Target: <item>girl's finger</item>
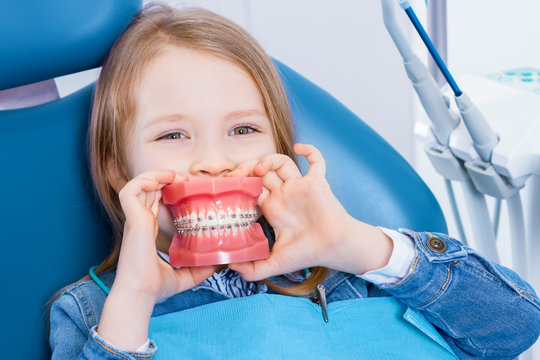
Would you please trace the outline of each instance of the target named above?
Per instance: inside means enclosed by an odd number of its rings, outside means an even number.
[[[141,184],[140,193],[136,196],[140,199],[141,204],[147,208],[151,208],[153,203],[154,203],[156,190],[158,192],[161,185],[157,180],[149,179],[143,179],[146,181]]]
[[[127,207],[135,206],[134,200],[147,207],[150,208],[155,199],[155,192],[161,190],[162,187],[176,180],[185,179],[182,175],[178,174],[173,171],[150,171],[139,175],[130,181],[124,186],[119,193],[119,198],[125,211]]]
[[[160,191],[156,189],[155,191],[151,191],[146,193],[146,201],[145,206],[148,208],[152,208],[153,204],[154,204],[156,195],[156,191]]]
[[[229,268],[237,272],[241,275],[244,280],[249,281],[259,281],[282,273],[279,264],[269,258],[268,259],[239,263],[229,264]]]
[[[326,172],[326,166],[324,158],[319,150],[313,145],[297,143],[293,148],[296,154],[302,156],[306,157],[310,165],[307,175],[312,174],[320,176],[325,178]]]
[[[161,171],[163,170],[157,170],[155,171],[149,171],[141,174],[129,181],[120,192],[136,195],[142,192],[148,192],[160,190],[166,185],[173,183],[185,181],[188,178],[172,170]]]
[[[257,204],[261,209],[263,205],[263,204],[270,193],[268,189],[267,189],[263,186],[262,192],[259,197],[257,203]]]
[[[190,179],[179,172],[173,171],[175,176],[174,177],[173,181],[171,182],[170,183],[179,183],[182,182],[187,181]],[[164,186],[168,184],[170,184],[168,183],[163,183],[160,185],[160,189]]]
[[[258,161],[259,160],[249,160],[239,164],[234,170],[229,173],[225,174],[225,177],[233,177],[250,176],[254,176],[253,170],[256,165],[257,165]]]
[[[214,266],[201,266],[199,267],[186,267],[174,270],[176,283],[177,292],[183,291],[187,289],[190,289],[196,286],[211,276],[212,276],[215,271]]]
[[[172,170],[152,170],[140,174],[135,178],[143,178],[156,180],[160,185],[164,185],[172,183],[176,178],[177,176],[181,178],[185,178],[180,174]]]
[[[152,213],[154,213],[156,217],[156,219],[159,213],[159,208],[161,196],[161,190],[157,190],[159,191],[155,192],[155,196],[153,204],[151,205],[151,209]]]
[[[136,177],[130,181],[120,190],[119,194],[119,198],[126,200],[130,198],[138,198],[143,204],[146,203],[146,192],[153,191],[157,191],[159,184],[157,180],[140,177]]]
[[[256,175],[261,176],[265,175],[268,171],[273,171],[284,181],[293,178],[299,178],[302,176],[298,168],[291,158],[285,155],[279,154],[273,154],[265,157],[258,163],[254,170]]]
[[[273,171],[271,171],[262,176],[262,183],[263,187],[267,189],[271,192],[276,192],[282,186],[284,181]]]

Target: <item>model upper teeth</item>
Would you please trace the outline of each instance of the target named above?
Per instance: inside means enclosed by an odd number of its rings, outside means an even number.
[[[178,228],[179,233],[206,231],[210,230],[215,231],[222,231],[231,230],[236,231],[241,229],[245,229],[252,225],[261,215],[260,211],[256,208],[251,210],[244,210],[237,208],[234,212],[229,208],[226,213],[222,208],[216,212],[211,210],[206,213],[202,211],[198,214],[194,211],[187,215],[179,217],[174,219],[174,223]]]

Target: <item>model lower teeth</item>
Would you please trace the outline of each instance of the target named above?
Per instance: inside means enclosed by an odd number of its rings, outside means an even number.
[[[197,214],[194,212],[174,219],[174,223],[177,227],[178,233],[183,234],[196,234],[197,232],[208,231],[212,231],[227,232],[231,231],[234,233],[239,230],[245,230],[255,223],[261,214],[257,209],[249,210],[243,210],[238,208],[234,212],[230,209],[226,212],[220,209],[217,213],[213,211],[203,212]]]

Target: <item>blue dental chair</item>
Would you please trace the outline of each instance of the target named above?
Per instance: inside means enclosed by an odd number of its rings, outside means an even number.
[[[90,266],[101,262],[108,252],[110,245],[110,226],[93,190],[86,155],[87,133],[93,86],[89,85],[64,98],[58,98],[52,78],[98,67],[114,41],[140,8],[140,0],[109,1],[103,0],[68,2],[60,0],[52,0],[44,2],[0,2],[0,140],[2,204],[0,210],[4,284],[1,303],[3,325],[0,337],[2,344],[2,359],[50,359],[47,337],[46,304],[56,290],[85,276]],[[328,94],[280,62],[275,61],[284,83],[292,107],[298,140],[314,144],[321,150],[327,161],[327,178],[336,195],[351,215],[362,221],[391,228],[404,227],[419,230],[447,232],[446,224],[440,208],[431,192],[405,160],[387,143],[360,119]]]

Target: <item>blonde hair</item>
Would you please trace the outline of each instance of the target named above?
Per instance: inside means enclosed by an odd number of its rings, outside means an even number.
[[[290,157],[296,162],[293,149],[294,139],[290,109],[280,78],[269,57],[253,37],[238,25],[208,10],[195,8],[179,10],[162,4],[150,4],[145,7],[132,22],[113,46],[104,64],[96,86],[91,119],[89,145],[90,162],[91,172],[96,190],[112,223],[113,231],[113,245],[110,253],[97,269],[96,274],[117,266],[125,218],[116,192],[108,178],[108,166],[112,164],[125,181],[129,181],[125,151],[127,135],[133,131],[134,114],[136,110],[133,91],[147,64],[167,45],[186,47],[226,59],[248,72],[257,86],[264,102],[266,112],[271,122],[277,151]],[[293,295],[304,295],[312,292],[328,275],[329,269],[322,267],[315,267],[307,281],[294,286],[284,287],[272,283],[267,279],[263,280],[268,286],[282,294]]]

